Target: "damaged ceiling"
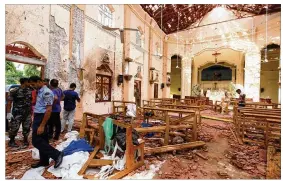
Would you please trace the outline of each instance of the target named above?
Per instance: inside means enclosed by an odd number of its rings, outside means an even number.
[[[179,30],[184,30],[192,26],[192,25],[196,26],[201,22],[205,15],[215,8],[221,6],[226,8],[232,11],[238,19],[248,16],[253,15],[261,15],[266,13],[266,4],[230,4],[225,5],[213,4],[166,4],[163,5],[159,4],[142,4],[141,7],[156,21],[158,25],[166,34],[170,34],[176,32],[178,28],[178,13],[179,15]],[[281,11],[281,4],[268,4],[268,13],[273,13]]]

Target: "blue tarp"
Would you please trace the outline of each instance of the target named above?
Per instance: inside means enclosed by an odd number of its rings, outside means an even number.
[[[85,139],[78,139],[80,140],[73,141],[63,150],[64,156],[70,155],[76,152],[82,151],[86,151],[90,152],[93,151],[93,148],[89,145]]]

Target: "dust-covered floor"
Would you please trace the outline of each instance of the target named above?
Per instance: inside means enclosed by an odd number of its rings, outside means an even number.
[[[233,128],[233,124],[214,120],[202,119],[202,124],[198,128],[198,139],[206,142],[206,146],[196,149],[191,149],[151,155],[145,157],[145,165],[129,174],[123,179],[265,179],[266,175],[266,150],[257,146],[247,145],[246,144],[240,145],[235,139],[231,131]],[[13,150],[7,147],[8,139],[6,142],[6,179],[20,179],[27,170],[30,169],[30,164],[36,162],[32,159],[31,150],[32,146],[19,150]],[[210,115],[213,113],[213,116],[231,119],[230,115],[221,115],[206,110],[203,114]],[[45,171],[42,176],[48,179],[55,179],[57,178],[50,173]],[[61,136],[61,141],[51,143],[55,146],[62,141],[64,135]],[[20,143],[21,137],[20,132],[19,134],[18,143]]]

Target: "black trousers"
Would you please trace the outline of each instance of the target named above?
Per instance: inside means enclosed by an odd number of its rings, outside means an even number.
[[[54,138],[59,138],[61,131],[61,127],[60,112],[52,112],[49,120],[48,121],[48,132],[49,138],[52,138],[54,133],[54,126],[55,128],[55,134]]]
[[[60,151],[59,151],[50,145],[48,139],[47,124],[45,127],[44,133],[40,135],[37,135],[37,130],[41,123],[44,116],[44,113],[34,113],[33,129],[32,136],[32,142],[33,146],[39,150],[40,160],[41,163],[45,164],[49,164],[49,159],[51,158],[55,161],[58,157],[60,153]]]
[[[9,132],[9,122],[7,118],[6,121],[6,132]]]

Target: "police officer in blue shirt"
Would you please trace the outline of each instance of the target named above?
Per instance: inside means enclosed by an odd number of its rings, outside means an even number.
[[[36,76],[33,76],[29,78],[31,86],[32,86],[38,89],[38,91],[36,103],[34,111],[34,119],[32,127],[33,132],[32,133],[32,142],[33,146],[39,150],[40,157],[40,161],[37,163],[30,166],[33,168],[37,168],[41,166],[48,166],[49,164],[49,159],[52,158],[55,162],[54,168],[58,168],[62,162],[63,158],[63,152],[61,152],[54,148],[49,144],[48,137],[47,126],[47,122],[50,117],[52,110],[52,106],[54,98],[54,96],[52,92],[44,83],[40,77]]]

